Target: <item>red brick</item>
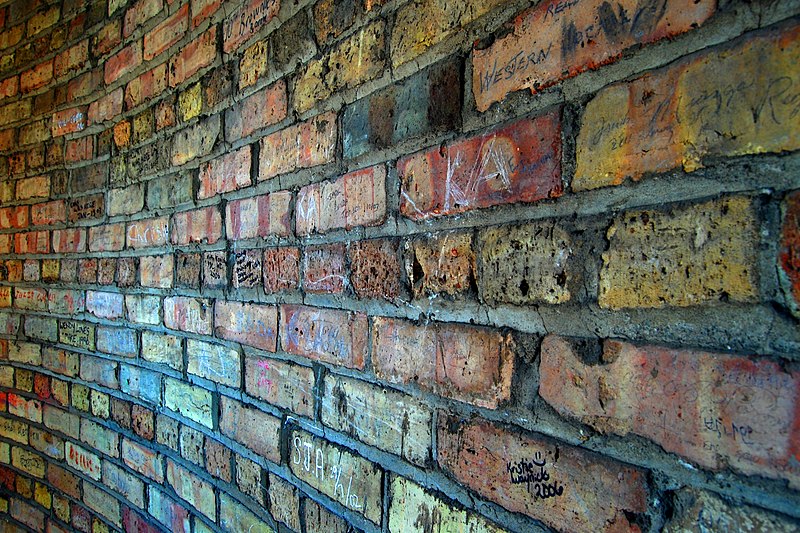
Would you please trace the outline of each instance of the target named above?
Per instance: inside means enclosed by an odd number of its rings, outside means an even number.
[[[72,78],[67,85],[67,101],[73,101],[87,96],[93,93],[97,87],[102,86],[103,82],[103,70],[100,66],[94,69]]]
[[[206,299],[198,299],[190,297],[183,297],[177,296],[164,298],[164,324],[167,328],[207,335],[212,335],[212,326],[213,314],[210,301]]]
[[[33,225],[51,225],[66,222],[66,205],[64,200],[55,200],[53,201],[31,205],[31,220]]]
[[[345,262],[345,245],[341,243],[327,245],[309,246],[305,248],[303,256],[303,290],[310,293],[342,293],[348,284]]]
[[[379,298],[393,301],[405,294],[402,284],[402,268],[399,257],[398,242],[390,239],[380,239],[354,242],[349,245],[348,254],[351,270],[350,282],[354,291],[359,298]]]
[[[295,305],[282,305],[280,312],[280,324],[281,346],[286,352],[331,364],[360,369],[364,367],[364,354],[366,353],[368,329],[367,320],[365,314],[329,309],[324,309]]]
[[[293,247],[283,247],[281,248],[272,248],[264,250],[263,261],[263,281],[264,289],[267,294],[296,289],[299,285],[299,275],[300,253],[299,248]]]
[[[214,307],[214,330],[217,336],[268,351],[275,352],[277,347],[277,308],[273,306],[240,303],[240,302],[217,300]]]
[[[123,107],[123,89],[120,87],[115,90],[90,104],[88,110],[88,125],[112,120],[121,115]]]
[[[122,438],[121,456],[125,464],[133,470],[153,480],[158,483],[163,483],[164,479],[163,467],[163,463],[161,455],[155,451],[145,446],[132,441],[127,438]]]
[[[255,34],[264,26],[277,15],[280,5],[280,0],[250,0],[226,18],[223,24],[224,50],[227,54],[233,51]]]
[[[800,192],[795,191],[788,195],[784,201],[779,254],[780,273],[787,299],[794,314],[800,317]]]
[[[191,0],[192,24],[192,28],[199,26],[202,22],[214,14],[222,4],[222,0]]]
[[[262,139],[259,162],[259,181],[266,180],[278,175],[303,168],[308,168],[324,164],[332,161],[335,155],[337,134],[336,113],[329,112],[271,134]]]
[[[137,27],[144,25],[147,21],[156,15],[162,10],[163,6],[162,0],[139,0],[126,11],[124,19],[123,34],[125,38],[129,37]]]
[[[288,409],[299,416],[313,417],[313,402],[314,373],[312,368],[304,367],[277,360],[257,357],[248,357],[245,361],[245,390],[250,395],[266,401],[281,408]]]
[[[542,344],[540,395],[562,414],[576,418],[602,431],[623,435],[634,433],[653,440],[669,452],[676,453],[705,467],[717,469],[729,466],[743,473],[785,479],[794,487],[800,486],[800,469],[796,464],[800,434],[800,425],[797,420],[800,373],[784,371],[775,362],[744,357],[651,346],[636,346],[623,342],[607,340],[604,345],[601,365],[588,365],[582,362],[574,347],[564,338],[549,335]]]
[[[421,326],[403,320],[378,317],[373,320],[373,362],[377,376],[393,383],[416,384],[422,388],[450,398],[488,408],[495,409],[510,398],[512,377],[514,372],[514,356],[515,346],[511,336],[488,328],[456,324],[443,324],[433,323]]]
[[[167,63],[162,63],[134,79],[127,84],[125,91],[125,104],[128,109],[136,107],[140,104],[153,97],[162,94],[166,91],[168,84]]]
[[[249,146],[245,146],[235,151],[229,152],[220,157],[210,161],[203,166],[200,171],[200,187],[197,195],[198,199],[206,199],[218,194],[233,191],[248,186],[252,183],[250,174],[251,166],[251,152]]]
[[[25,229],[28,225],[28,218],[29,210],[28,206],[18,206],[16,207],[8,207],[0,208],[0,229]],[[33,224],[38,226],[36,219],[34,218]],[[32,207],[35,209],[36,205]]]
[[[93,54],[98,57],[102,56],[109,52],[121,43],[121,19],[117,18],[109,22],[104,26],[99,31],[92,39],[92,44]]]
[[[278,123],[287,117],[287,90],[285,81],[281,79],[275,83],[249,96],[226,111],[226,139],[231,142],[250,135],[260,129]]]
[[[629,522],[633,515],[645,513],[648,505],[648,488],[645,472],[587,451],[539,436],[518,433],[478,419],[466,422],[451,416],[440,416],[438,424],[438,463],[460,483],[513,512],[523,513],[558,529],[582,532],[611,531],[638,531],[638,526]]]
[[[88,60],[89,46],[89,39],[84,39],[77,44],[57,55],[54,62],[54,74],[57,79],[69,74],[74,77],[74,73],[83,69]]]
[[[53,115],[51,130],[53,137],[61,136],[70,133],[81,131],[86,127],[86,107],[78,107],[64,110],[57,112]]]
[[[155,416],[152,410],[137,404],[133,404],[132,409],[132,426],[135,433],[139,436],[147,440],[153,440],[155,433]]]
[[[106,85],[110,85],[117,80],[134,71],[142,62],[142,56],[141,41],[137,40],[122,49],[108,59],[104,65],[104,80]]]
[[[609,9],[608,4],[600,0],[578,3],[571,3],[552,0],[540,4],[520,14],[513,22],[513,33],[497,41],[486,50],[473,50],[473,77],[472,88],[478,110],[485,111],[494,102],[501,101],[508,93],[522,89],[529,89],[534,93],[567,78],[588,70],[616,61],[624,50],[635,45],[649,43],[681,34],[699,26],[714,13],[715,1],[701,0],[687,7],[683,2],[671,1],[656,11],[633,0],[624,0],[617,4],[618,13]]]
[[[151,524],[145,519],[128,507],[123,508],[122,520],[123,528],[126,533],[159,533],[160,530],[155,526]]]
[[[180,40],[188,28],[188,23],[189,3],[182,6],[178,11],[163,21],[152,30],[145,35],[143,40],[144,46],[144,59],[148,61],[154,58]]]
[[[27,21],[27,34],[29,38],[55,25],[59,20],[61,13],[60,6],[55,6],[45,10],[43,9],[35,12],[35,14]]]
[[[16,135],[17,129],[11,128],[0,131],[0,150],[5,151],[10,150],[17,146]]]
[[[28,93],[45,86],[53,79],[53,60],[51,60],[38,64],[32,68],[20,74],[19,88],[22,93]]]
[[[38,253],[50,253],[49,231],[32,231],[34,232],[18,233],[14,234],[15,244],[15,253],[19,254]]]
[[[75,139],[67,140],[65,144],[65,149],[64,162],[78,162],[92,159],[94,155],[94,137],[90,135]]]
[[[0,99],[5,98],[11,97],[15,96],[18,92],[19,88],[19,77],[16,75],[5,79],[0,82]]]
[[[260,455],[273,462],[280,463],[280,438],[281,420],[257,409],[248,408],[238,401],[221,396],[220,401],[220,415],[219,424],[221,433],[239,442]]]
[[[47,479],[57,490],[75,498],[80,498],[80,493],[81,479],[77,476],[71,473],[57,465],[51,463],[48,467],[47,475]]]
[[[80,259],[78,265],[78,282],[85,284],[94,284],[97,280],[97,274],[98,260],[94,258],[88,258],[84,259]]]
[[[462,212],[474,209],[519,202],[529,203],[562,195],[562,186],[560,168],[560,129],[558,113],[554,112],[534,119],[525,119],[490,133],[402,158],[398,163],[398,173],[401,179],[401,211],[403,215],[416,220]]]
[[[69,228],[71,229],[53,230],[53,251],[56,253],[78,253],[85,252],[87,247],[87,237],[85,228]]]
[[[217,26],[213,26],[191,42],[187,44],[184,48],[170,59],[169,64],[169,83],[170,87],[176,87],[186,80],[190,78],[201,69],[210,65],[216,59]]]
[[[287,236],[291,234],[290,216],[291,196],[290,191],[279,191],[274,193],[238,200],[230,200],[226,206],[226,229],[227,237],[233,240],[246,239],[271,235]]]
[[[344,228],[349,229],[356,226],[375,226],[383,222],[386,216],[386,193],[385,188],[386,172],[383,164],[346,174],[339,179],[309,185],[300,190],[297,200],[296,219],[297,234],[306,235],[316,232],[324,233],[332,230]]]
[[[250,288],[258,286],[261,282],[262,277],[261,260],[262,258],[259,250],[242,250],[234,252],[234,263],[231,278],[231,282],[234,288]]]
[[[119,251],[123,249],[125,244],[125,223],[119,223],[115,224],[108,224],[97,226],[89,227],[89,250],[94,252]]]
[[[174,261],[172,254],[158,256],[144,256],[140,258],[140,267],[139,272],[141,285],[146,287],[165,288],[169,288],[173,287]]]
[[[206,437],[205,442],[205,469],[213,476],[229,483],[232,481],[232,465],[231,458],[232,452],[226,445],[210,439]]]
[[[167,238],[169,233],[167,217],[161,217],[150,219],[144,219],[133,222],[129,222],[127,226],[127,245],[131,248],[140,248],[156,246],[164,246],[167,242]]]
[[[101,193],[85,196],[70,199],[68,206],[68,222],[74,223],[80,220],[88,220],[97,219],[103,217],[105,213],[105,196]]]
[[[177,213],[172,217],[172,225],[171,240],[173,244],[183,245],[196,242],[205,242],[208,244],[212,244],[216,242],[221,238],[222,232],[222,222],[220,212],[218,206],[211,206],[209,207]]]

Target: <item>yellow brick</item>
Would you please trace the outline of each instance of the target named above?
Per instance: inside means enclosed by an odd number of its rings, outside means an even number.
[[[199,115],[202,109],[202,85],[198,82],[180,94],[178,100],[178,105],[180,116],[183,121],[187,121]]]

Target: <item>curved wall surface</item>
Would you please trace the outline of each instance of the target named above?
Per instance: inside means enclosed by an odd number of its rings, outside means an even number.
[[[0,517],[5,531],[184,531],[406,532],[793,531],[800,525],[800,7],[794,1],[406,0],[93,0],[29,0],[0,4]]]

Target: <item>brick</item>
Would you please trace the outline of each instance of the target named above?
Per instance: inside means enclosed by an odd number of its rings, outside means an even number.
[[[280,324],[281,346],[286,352],[331,364],[360,369],[364,367],[364,353],[366,352],[367,328],[366,316],[362,314],[329,309],[324,309],[295,305],[282,305],[280,311]]]
[[[336,113],[329,112],[268,135],[261,140],[259,159],[259,182],[281,174],[304,168],[309,168],[333,161],[335,154],[337,138]],[[297,145],[304,146],[303,150],[296,150]]]
[[[23,281],[39,281],[41,278],[41,274],[40,261],[37,259],[25,259],[23,266]]]
[[[180,9],[160,23],[148,33],[144,35],[143,41],[144,51],[143,56],[145,61],[149,61],[160,54],[174,44],[180,40],[188,28],[189,3],[183,5]]]
[[[384,38],[385,26],[383,21],[378,20],[362,28],[351,36],[336,45],[320,59],[310,61],[304,70],[299,73],[295,84],[294,101],[295,108],[301,113],[310,110],[317,102],[325,100],[338,91],[353,88],[379,76],[383,71],[385,64]]]
[[[54,283],[60,280],[60,259],[44,259],[41,263],[41,280],[47,283]]]
[[[345,262],[345,246],[341,243],[335,244],[306,247],[303,257],[303,289],[308,293],[342,293],[348,284]]]
[[[114,398],[111,398],[111,419],[123,429],[130,430],[132,421],[131,414],[131,402]]]
[[[166,245],[169,232],[169,218],[165,216],[160,218],[143,219],[128,223],[127,228],[127,245],[131,248],[140,248]]]
[[[84,284],[94,284],[97,280],[97,271],[98,261],[94,258],[88,258],[78,260],[78,282]]]
[[[85,483],[83,490],[83,500],[86,506],[116,525],[121,525],[121,514],[119,502],[113,498],[106,492],[98,488],[94,485],[90,483]],[[94,518],[92,527],[93,533],[100,533],[97,526],[101,523],[98,518]],[[104,528],[108,533],[108,527]]]
[[[460,483],[513,512],[524,513],[553,527],[578,531],[604,531],[620,528],[634,528],[630,521],[647,510],[648,484],[643,471],[581,449],[530,434],[521,434],[481,420],[462,422],[456,417],[440,416],[438,424],[438,463]],[[503,450],[503,454],[496,454],[493,450]]]
[[[66,441],[65,446],[65,452],[67,464],[73,468],[95,480],[99,480],[101,476],[101,462],[99,457],[82,447],[75,444],[70,441]]]
[[[476,260],[472,245],[472,235],[468,233],[446,233],[433,236],[414,239],[409,243],[410,255],[406,267],[414,296],[419,298],[431,295],[442,295],[457,296],[468,293],[476,279]]]
[[[205,199],[219,194],[236,190],[249,186],[252,182],[250,177],[251,163],[251,152],[249,146],[245,146],[237,150],[230,152],[203,165],[200,171],[200,187],[197,194],[199,199]]]
[[[203,107],[202,92],[202,86],[199,81],[179,93],[178,98],[178,112],[182,121],[186,122],[199,115]]]
[[[431,451],[431,426],[432,412],[427,406],[409,396],[356,380],[341,377],[325,381],[325,392],[322,398],[322,423],[334,429],[347,433],[363,442],[394,454],[419,465],[425,465],[430,457]]]
[[[82,355],[80,366],[80,378],[85,381],[96,383],[108,388],[119,389],[119,382],[117,376],[117,363],[106,359]]]
[[[192,28],[199,26],[205,20],[211,17],[218,9],[222,5],[222,0],[191,0],[192,24]]]
[[[174,104],[175,100],[174,94],[162,100],[156,104],[155,112],[156,128],[158,131],[175,125],[177,121]]]
[[[57,137],[71,133],[82,131],[86,126],[86,107],[77,107],[70,109],[65,109],[53,114],[53,121],[50,128],[53,137]]]
[[[166,446],[175,451],[179,451],[179,437],[180,423],[176,420],[165,415],[161,414],[157,415],[156,438],[157,442]]]
[[[303,367],[272,359],[256,357],[248,357],[245,361],[245,390],[250,395],[282,408],[290,409],[293,413],[311,418],[313,414],[313,399],[314,375],[312,368]]]
[[[124,507],[122,516],[123,530],[128,533],[138,532],[143,533],[158,533],[159,530],[152,524],[147,521],[128,507]]]
[[[8,404],[8,412],[13,415],[22,418],[35,422],[42,423],[42,405],[40,401],[35,399],[28,399],[13,393],[9,393],[7,398]]]
[[[126,470],[104,460],[102,467],[102,479],[105,486],[121,495],[130,502],[140,508],[144,508],[144,484],[136,477]]]
[[[117,117],[122,113],[123,105],[123,88],[120,87],[115,90],[95,101],[90,104],[87,113],[88,125],[99,123],[112,120]]]
[[[174,135],[171,154],[173,165],[181,165],[199,157],[209,154],[215,143],[220,132],[221,125],[219,115],[214,115],[178,132]]]
[[[139,213],[144,207],[144,184],[133,184],[126,187],[109,189],[107,193],[108,195],[108,216],[123,215],[129,215]],[[145,224],[149,221],[138,221],[128,225],[140,225]],[[137,244],[145,245],[145,241]],[[164,221],[167,218],[163,217]]]
[[[155,436],[155,417],[153,411],[143,406],[135,404],[132,407],[132,428],[137,435],[147,440],[153,440]]]
[[[121,456],[126,466],[160,484],[164,482],[163,465],[162,456],[156,452],[127,438],[123,438],[121,446]]]
[[[375,2],[366,2],[362,1],[341,3],[333,0],[323,0],[316,3],[313,10],[315,35],[319,43],[326,44],[337,38],[357,21],[362,19],[365,13],[378,8],[386,2],[379,0]]]
[[[125,89],[125,96],[124,100],[127,109],[131,109],[136,107],[146,101],[163,93],[168,88],[168,77],[167,64],[163,63],[154,67],[128,82]]]
[[[44,531],[45,523],[45,514],[40,510],[16,498],[11,498],[10,511],[10,515],[30,528],[35,531]]]
[[[349,525],[344,519],[329,511],[312,500],[306,499],[303,511],[306,525],[306,531],[309,533],[348,533]]]
[[[800,386],[800,375],[782,370],[778,364],[767,360],[757,361],[744,357],[651,346],[637,346],[617,341],[605,341],[601,366],[588,366],[582,363],[571,343],[560,337],[548,336],[542,345],[540,395],[564,415],[576,417],[602,431],[623,434],[634,433],[655,441],[667,451],[681,455],[705,467],[716,469],[728,466],[742,472],[789,480],[790,485],[797,486],[800,481],[799,470],[791,465],[793,454],[791,442],[796,439],[794,391]],[[778,443],[774,439],[774,435],[786,435]]]
[[[220,493],[220,519],[221,531],[232,533],[243,531],[267,532],[273,530],[267,523],[263,521],[241,504],[224,493]]]
[[[560,129],[557,112],[531,119],[525,119],[480,136],[446,145],[443,149],[438,148],[404,157],[398,163],[398,173],[401,179],[401,211],[404,216],[417,220],[509,203],[530,203],[562,195],[562,186],[560,172]]]
[[[125,364],[120,364],[120,389],[125,393],[140,399],[147,403],[155,405],[161,405],[162,375],[161,373]]]
[[[55,25],[59,21],[61,14],[60,6],[54,6],[46,10],[37,11],[27,22],[27,36],[30,37],[34,36]]]
[[[85,192],[94,189],[105,187],[108,175],[108,165],[106,161],[100,163],[86,166],[72,170],[72,188],[73,192]]]
[[[187,357],[188,361],[187,370],[190,373],[230,387],[239,388],[241,384],[240,356],[238,351],[225,346],[203,342],[192,339],[187,339]]]
[[[258,286],[261,282],[262,275],[261,262],[261,254],[259,250],[245,250],[234,252],[234,263],[231,276],[233,288],[250,288]]]
[[[373,361],[377,377],[393,383],[416,384],[424,389],[433,391],[443,396],[487,408],[495,409],[510,398],[512,378],[514,371],[514,357],[515,345],[510,335],[488,328],[466,325],[433,323],[421,326],[402,320],[378,317],[373,320]]]
[[[299,513],[300,505],[298,489],[283,479],[271,473],[269,475],[269,489],[268,493],[270,502],[270,508],[272,515],[276,520],[285,524],[294,531],[301,531]]]
[[[385,187],[386,171],[384,166],[380,165],[345,174],[339,179],[306,186],[298,194],[296,213],[296,225],[298,234],[322,233],[341,228],[350,229],[357,226],[372,226],[379,225],[386,219],[386,192]]]
[[[55,57],[54,64],[54,74],[56,78],[61,78],[68,74],[73,74],[82,70],[87,64],[89,56],[89,39],[84,39],[75,45],[62,52]]]
[[[98,57],[105,55],[121,43],[121,19],[114,19],[105,24],[92,38],[92,50],[94,55]]]
[[[176,253],[176,286],[178,287],[198,289],[200,285],[201,263],[201,254],[198,252],[179,252]]]
[[[232,471],[231,450],[225,445],[219,442],[206,438],[205,441],[205,469],[213,476],[229,483],[232,481]]]
[[[171,367],[177,370],[181,370],[183,366],[182,359],[182,342],[180,338],[154,332],[142,331],[142,357],[147,361],[166,364]]]
[[[104,80],[106,85],[111,85],[116,81],[134,72],[142,63],[142,52],[141,41],[137,40],[123,48],[105,61],[104,66]]]
[[[239,62],[239,81],[238,86],[240,90],[253,85],[261,78],[265,77],[269,69],[268,43],[265,39],[254,43],[245,49]],[[10,78],[12,85],[17,78]]]
[[[210,28],[185,46],[176,54],[171,57],[169,63],[169,87],[176,87],[193,76],[197,72],[211,64],[216,59],[216,49],[217,39],[216,26],[211,26]]]
[[[0,82],[0,99],[5,98],[13,97],[18,93],[19,87],[19,76],[11,76],[13,77],[6,78]],[[264,57],[265,62],[267,57]]]
[[[18,141],[19,145],[24,145],[35,144],[50,141],[51,137],[50,121],[47,119],[43,119],[27,125],[20,128],[19,132]]]
[[[43,289],[14,287],[14,307],[18,309],[27,310],[34,310],[43,311],[47,309],[47,304],[48,298],[47,291]]]
[[[36,226],[45,225],[51,225],[66,222],[66,205],[64,200],[53,200],[55,201],[41,203],[32,205],[30,209],[31,223]],[[27,209],[25,209],[25,214],[22,219],[27,219]],[[25,227],[23,226],[15,225],[14,227]],[[2,214],[0,214],[0,219],[3,219]],[[17,213],[17,217],[21,216]],[[17,218],[18,222],[21,219]]]
[[[208,252],[203,254],[203,286],[206,288],[221,288],[226,286],[228,277],[227,260],[227,253],[224,251]]]
[[[45,347],[42,352],[43,366],[49,370],[56,373],[72,377],[77,376],[79,371],[79,356],[77,354],[63,350],[59,350],[49,347]]]
[[[110,319],[121,318],[123,315],[124,296],[120,293],[116,293],[93,291],[86,291],[86,309],[89,313],[101,318]]]
[[[285,236],[291,235],[291,222],[290,218],[292,194],[288,191],[279,191],[271,193],[237,200],[230,200],[226,206],[226,234],[229,239],[238,240],[272,235]]]
[[[222,230],[222,221],[219,208],[212,206],[209,207],[177,213],[172,217],[172,227],[171,240],[173,244],[183,245],[196,242],[204,242],[210,244],[214,243],[221,238]]]
[[[581,269],[574,265],[573,251],[576,247],[573,243],[568,230],[551,222],[538,222],[522,226],[498,227],[485,230],[479,234],[479,273],[477,277],[480,298],[491,305],[504,303],[527,305],[540,303],[559,304],[572,300],[572,294],[579,291],[583,284]]]
[[[53,59],[40,63],[28,70],[21,73],[19,83],[20,92],[24,94],[34,91],[50,83],[53,77]]]
[[[756,300],[758,290],[756,279],[757,222],[753,204],[749,198],[737,196],[718,199],[665,212],[652,210],[625,213],[617,218],[607,232],[609,247],[603,255],[598,301],[601,307],[614,309],[627,308],[657,308],[669,306],[688,306],[717,301],[751,302]]]
[[[164,399],[164,403],[166,407],[198,423],[213,429],[212,400],[212,396],[211,392],[200,387],[186,383],[170,378],[165,378]]]
[[[127,147],[130,143],[131,139],[131,130],[132,128],[130,120],[123,120],[114,125],[113,132],[114,144],[119,148]]]
[[[163,492],[152,486],[149,489],[148,508],[148,512],[158,521],[165,526],[171,531],[177,532],[190,533],[191,529],[189,513],[186,509],[163,494]]]
[[[419,532],[430,531],[463,531],[487,533],[500,533],[504,531],[477,515],[456,508],[443,499],[432,494],[415,483],[398,476],[394,476],[390,485],[391,499],[389,510],[389,531]]]
[[[17,206],[15,207],[10,207],[0,208],[0,229],[24,229],[28,224],[29,206]],[[34,218],[34,225],[41,225],[36,223]],[[36,205],[31,207],[36,208]]]
[[[268,351],[275,352],[277,347],[277,308],[273,306],[240,303],[232,301],[217,300],[214,306],[214,330],[217,336]]]
[[[167,480],[181,498],[188,502],[200,512],[212,520],[216,521],[216,497],[212,485],[202,480],[186,469],[173,462],[172,460],[167,460]]]
[[[28,443],[29,425],[25,422],[14,420],[0,416],[0,436],[26,445]]]
[[[180,430],[179,441],[180,452],[182,457],[200,466],[203,462],[203,446],[204,434],[187,426],[181,426]]]
[[[74,101],[85,97],[93,93],[97,87],[103,85],[104,72],[100,66],[95,69],[76,76],[72,77],[67,84],[67,101]],[[79,110],[67,110],[74,113]],[[87,108],[83,108],[84,113]]]
[[[800,262],[798,258],[800,254],[800,192],[791,192],[784,200],[782,204],[782,218],[778,257],[779,268],[778,272],[781,285],[789,308],[795,316],[800,316]]]
[[[149,20],[158,14],[162,10],[163,6],[162,0],[139,0],[126,11],[124,18],[123,35],[127,39],[138,27],[142,26]]]
[[[110,397],[108,394],[92,389],[90,399],[91,413],[95,416],[100,418],[107,419],[110,417]],[[116,453],[109,455],[115,455]]]
[[[97,350],[101,352],[117,355],[123,357],[133,358],[137,356],[139,352],[138,347],[138,331],[127,328],[119,328],[97,327],[96,337]]]
[[[65,458],[64,440],[40,429],[31,428],[30,437],[30,445],[35,449],[53,458],[63,462]],[[49,479],[49,471],[48,476]]]
[[[246,41],[272,20],[278,13],[280,6],[280,0],[249,0],[226,18],[223,24],[223,49],[226,54],[236,50]]]
[[[208,335],[212,334],[212,322],[213,316],[211,308],[211,302],[206,299],[199,299],[188,297],[167,297],[164,301],[164,323],[166,327],[173,329]]]
[[[290,457],[289,468],[297,477],[328,496],[348,509],[361,514],[374,523],[380,523],[382,514],[381,496],[382,492],[382,471],[378,466],[346,450],[340,448],[318,437],[294,428],[289,434],[290,448]]]
[[[111,457],[119,457],[119,444],[120,436],[115,432],[87,419],[81,419],[81,440],[93,449]]]
[[[47,475],[47,479],[55,489],[74,498],[80,498],[80,493],[81,479],[60,466],[52,464],[48,464]],[[65,449],[69,449],[70,445],[65,443]]]
[[[220,431],[225,435],[242,444],[267,459],[276,463],[280,463],[280,435],[281,423],[280,419],[259,410],[250,408],[235,400],[223,396],[220,400]]]
[[[125,246],[126,228],[124,223],[117,223],[90,227],[89,232],[88,243],[89,251],[98,252],[106,252],[121,251]]]
[[[225,121],[226,139],[230,142],[249,136],[256,131],[279,122],[287,117],[287,90],[285,81],[282,79],[252,94],[228,109],[225,114]]]
[[[85,412],[90,412],[90,397],[91,389],[86,385],[74,383],[71,388],[71,392],[70,405],[76,409]]]
[[[79,220],[88,220],[100,218],[105,214],[105,196],[102,193],[71,199],[68,204],[68,221],[75,222]]]
[[[222,104],[229,105],[229,100],[234,90],[233,82],[234,76],[234,62],[229,61],[212,70],[205,78],[202,83],[202,89],[204,100],[203,106],[205,110],[210,110],[218,108]]]
[[[21,179],[16,183],[16,200],[25,200],[35,198],[47,198],[50,193],[50,180],[48,176],[38,176],[36,177]]]
[[[7,30],[0,33],[0,43],[3,49],[6,49],[11,47],[18,43],[24,36],[25,30],[24,24],[20,24],[12,27]]]
[[[2,287],[0,290],[0,307],[5,308],[10,308],[12,304],[11,293],[12,295],[11,287]]]
[[[103,285],[110,285],[114,283],[117,259],[112,257],[103,257],[99,259],[98,266],[97,283]]]
[[[47,375],[41,374],[36,374],[34,377],[34,392],[39,399],[48,400],[52,398],[51,381],[51,377]]]
[[[73,528],[82,533],[91,533],[91,515],[87,509],[73,502],[71,506],[72,524]]]
[[[65,141],[64,162],[71,163],[85,161],[92,159],[94,156],[94,137],[90,136],[87,136],[77,139]],[[92,114],[91,113],[89,117],[90,122],[92,118]]]
[[[77,347],[83,349],[91,351],[95,349],[95,325],[83,322],[62,320],[58,320],[59,338],[59,342]]]
[[[299,286],[299,273],[300,255],[299,248],[293,247],[283,247],[279,248],[264,249],[263,260],[263,281],[264,289],[267,294],[284,291],[293,290]]]
[[[493,102],[502,101],[508,93],[527,88],[534,93],[564,79],[615,61],[627,48],[673,37],[699,27],[714,13],[714,2],[700,1],[688,8],[677,2],[668,2],[656,12],[630,1],[619,4],[620,15],[609,10],[607,5],[596,0],[578,4],[544,3],[522,13],[514,21],[513,33],[495,42],[488,49],[474,50],[472,88],[478,110],[485,111]]]
[[[0,107],[0,126],[5,126],[21,119],[26,118],[31,116],[31,99],[24,99]],[[59,134],[61,131],[59,128]],[[52,135],[56,136],[55,133]]]
[[[800,28],[795,27],[756,34],[746,40],[685,59],[670,67],[658,70],[625,84],[613,85],[602,91],[586,105],[580,134],[577,139],[577,165],[572,187],[577,191],[618,184],[629,177],[636,180],[649,173],[662,172],[682,165],[687,172],[703,167],[703,159],[710,156],[731,156],[793,150],[800,146],[800,136],[792,125],[798,120],[788,99],[773,103],[767,117],[764,103],[769,91],[797,77],[788,66],[800,55]],[[717,103],[714,95],[734,90],[737,96]]]
[[[157,209],[175,207],[192,201],[192,184],[190,174],[181,174],[179,175],[172,175],[161,178],[157,178],[149,181],[147,191],[147,198],[146,202],[149,209]]]
[[[129,287],[135,285],[139,278],[138,269],[138,259],[134,257],[121,257],[117,259],[116,279],[118,287]]]
[[[788,533],[796,530],[797,526],[778,514],[746,505],[731,505],[712,493],[700,490],[684,489],[676,493],[677,504],[676,508],[682,511],[673,515],[666,525],[664,531],[670,533],[675,533],[679,531],[698,532],[711,530],[726,531],[741,531],[746,530],[762,533],[770,531]]]

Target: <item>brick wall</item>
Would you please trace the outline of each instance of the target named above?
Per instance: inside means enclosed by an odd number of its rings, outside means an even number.
[[[789,0],[648,1],[334,0],[17,0],[0,5],[0,514],[5,531],[226,531],[369,532],[444,531],[792,531],[800,525],[800,5]]]

